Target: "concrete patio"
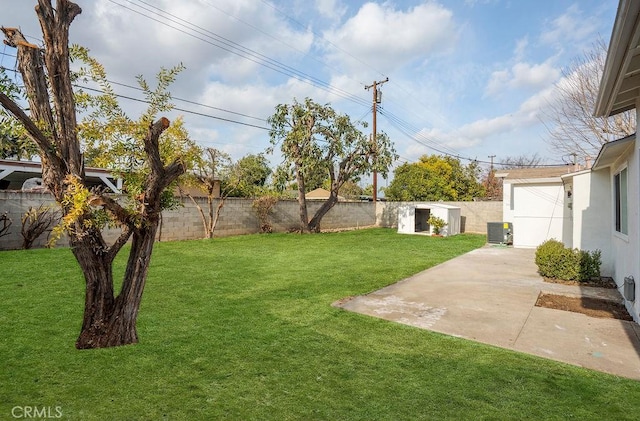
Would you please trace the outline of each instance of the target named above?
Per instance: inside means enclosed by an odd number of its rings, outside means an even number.
[[[640,326],[634,322],[590,317],[579,313],[536,307],[535,303],[541,292],[582,297],[588,296],[615,299],[619,292],[613,290],[546,283],[538,274],[534,260],[535,250],[506,247],[486,246],[424,271],[383,289],[337,304],[344,309],[417,327],[510,349],[624,377],[640,380]]]

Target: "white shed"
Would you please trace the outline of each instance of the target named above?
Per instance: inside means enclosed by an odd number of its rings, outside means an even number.
[[[438,203],[407,203],[398,206],[398,233],[432,235],[433,231],[432,227],[427,222],[432,215],[443,219],[447,224],[440,233],[445,236],[460,234],[460,219],[461,211],[459,207]]]

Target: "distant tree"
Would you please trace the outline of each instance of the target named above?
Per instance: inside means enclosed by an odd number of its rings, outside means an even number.
[[[543,160],[536,152],[532,155],[528,155],[524,154],[516,156],[509,156],[502,158],[498,164],[501,168],[505,169],[524,168],[534,168],[539,167],[543,164]]]
[[[276,107],[276,112],[268,119],[271,126],[270,137],[273,146],[280,145],[280,149],[285,159],[284,167],[290,167],[295,175],[298,192],[300,227],[302,232],[319,232],[321,219],[337,202],[340,188],[348,181],[355,181],[361,176],[375,170],[385,175],[396,156],[395,151],[387,135],[383,133],[378,134],[374,145],[356,126],[347,115],[338,114],[329,105],[321,105],[307,98],[303,104],[294,100],[293,104],[281,104]],[[319,208],[311,220],[308,219],[305,195],[306,178],[308,174],[321,169],[326,172],[330,181],[330,196]]]
[[[357,182],[353,181],[348,181],[343,185],[339,191],[340,195],[348,199],[357,199],[364,194],[364,190]]]
[[[556,96],[546,110],[542,119],[548,130],[549,134],[548,142],[552,149],[561,155],[568,157],[574,155],[578,158],[595,157],[604,143],[632,134],[636,131],[635,111],[628,111],[612,117],[597,117],[593,115],[606,59],[607,47],[604,40],[600,39],[593,44],[591,50],[576,58],[569,67],[565,68],[562,73],[563,77],[555,86]]]
[[[234,163],[229,154],[214,148],[205,148],[198,159],[196,159],[193,170],[184,177],[184,184],[201,190],[206,194],[207,202],[207,210],[203,208],[195,196],[185,189],[180,188],[182,194],[187,195],[198,210],[203,224],[205,238],[213,238],[222,210],[229,197],[251,197],[263,192],[263,187],[270,172],[269,168],[263,156],[259,155],[249,155]]]
[[[266,158],[263,154],[249,154],[239,159],[234,165],[229,168],[229,179],[237,182],[229,192],[229,197],[254,197],[262,191],[266,183],[268,178],[271,174],[271,169]]]
[[[495,177],[496,171],[493,167],[486,174],[482,182],[483,187],[485,193],[484,198],[490,200],[501,200],[503,196],[503,186],[502,179]]]
[[[191,193],[186,192],[186,194],[197,208],[202,220],[205,238],[212,238],[222,209],[228,195],[228,189],[223,192],[222,187],[222,176],[228,176],[231,165],[231,159],[229,155],[214,148],[204,148],[201,158],[197,160],[192,173],[188,174],[185,178],[185,183],[203,190],[206,194],[207,202],[207,210],[205,210]],[[216,199],[218,199],[217,207],[215,204]]]
[[[349,180],[343,184],[339,191],[339,196],[340,196],[346,199],[352,200],[357,199],[364,194],[364,189],[360,186],[359,186],[357,182]],[[321,187],[326,190],[330,190],[331,186],[330,185],[330,180],[326,180]]]
[[[385,195],[389,200],[402,201],[460,201],[471,200],[475,197],[484,197],[483,187],[479,181],[479,168],[477,163],[473,162],[466,166],[462,166],[459,159],[448,156],[423,155],[417,163],[406,163],[400,166],[395,170],[394,177],[389,186],[385,190]]]
[[[71,250],[81,268],[85,281],[85,303],[82,327],[76,345],[78,349],[107,347],[136,343],[138,339],[136,323],[162,210],[172,197],[169,188],[187,168],[185,159],[190,143],[185,131],[177,127],[171,136],[162,135],[174,128],[165,117],[157,118],[158,113],[170,109],[167,87],[173,80],[177,71],[160,71],[157,90],[153,91],[140,80],[150,105],[139,119],[129,119],[117,105],[116,97],[109,89],[101,66],[91,66],[98,82],[107,89],[105,95],[92,101],[86,95],[78,97],[74,94],[71,73],[68,41],[69,27],[82,8],[69,0],[57,0],[55,9],[49,0],[39,0],[36,10],[44,40],[44,51],[27,41],[16,28],[2,28],[8,45],[17,48],[17,60],[29,104],[29,115],[9,96],[0,91],[0,104],[23,125],[29,137],[37,144],[42,164],[43,182],[61,207],[63,228],[68,236]],[[120,201],[102,191],[90,191],[86,184],[80,136],[90,136],[99,133],[113,145],[136,145],[129,151],[136,154],[127,188],[128,200]],[[114,259],[130,239],[129,255],[118,295],[114,291]],[[121,228],[121,234],[111,245],[106,242],[100,230],[109,222]],[[83,110],[93,105],[93,118],[79,125],[76,114],[76,104]],[[124,159],[116,163],[124,165]]]

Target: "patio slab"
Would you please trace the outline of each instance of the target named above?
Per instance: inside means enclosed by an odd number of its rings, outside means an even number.
[[[535,303],[541,291],[580,297],[585,296],[604,297],[618,294],[614,289],[603,293],[603,289],[545,283],[538,274],[534,260],[535,250],[506,247],[486,246],[438,265],[380,290],[336,304],[344,309],[409,325],[560,361],[629,378],[640,380],[640,326],[634,322],[597,318],[566,311],[535,307]]]

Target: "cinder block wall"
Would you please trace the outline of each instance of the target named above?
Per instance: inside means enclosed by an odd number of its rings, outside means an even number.
[[[461,232],[487,234],[487,222],[501,222],[503,213],[502,201],[470,201],[468,202],[442,202],[445,204],[460,207],[461,211]],[[391,227],[397,227],[398,223],[397,217],[398,211],[398,207],[403,204],[407,204],[412,202],[380,202],[377,207],[376,218],[378,226]],[[418,203],[429,203],[427,202],[415,202]]]
[[[30,207],[37,207],[41,204],[57,206],[51,195],[47,193],[42,193],[11,191],[0,191],[0,215],[6,211],[13,223],[9,230],[10,234],[0,238],[0,250],[17,249],[22,247],[21,218]],[[169,241],[204,238],[204,229],[201,217],[196,205],[190,199],[184,198],[182,207],[163,212],[161,228],[158,233],[158,241]],[[228,198],[220,212],[220,217],[214,232],[215,237],[255,233],[259,232],[259,221],[255,212],[252,208],[252,199]],[[321,224],[322,229],[338,229],[376,226],[375,205],[369,202],[339,202],[324,217]],[[271,220],[275,232],[285,232],[299,227],[298,203],[294,199],[277,202]],[[120,233],[118,229],[106,229],[105,234],[106,241],[114,241]],[[321,205],[322,201],[307,201],[309,218]],[[34,243],[34,248],[43,247],[48,243],[46,233]],[[206,198],[195,198],[204,212],[209,213]],[[67,239],[63,237],[55,244],[59,246],[67,246]],[[214,210],[219,202],[215,200]]]
[[[337,229],[358,228],[374,226],[397,228],[397,207],[404,202],[339,202],[324,217],[321,224],[322,229]],[[44,193],[9,191],[0,191],[0,214],[7,212],[13,223],[9,230],[10,234],[0,238],[0,250],[17,249],[22,247],[21,218],[30,207],[37,207],[42,203],[56,207],[55,202],[50,194]],[[190,199],[183,199],[183,206],[177,209],[163,212],[162,224],[158,234],[158,241],[167,241],[199,239],[204,237],[204,230],[200,214],[195,204]],[[252,207],[252,199],[228,198],[222,208],[217,226],[214,233],[215,237],[255,233],[259,232],[259,221]],[[461,208],[461,232],[486,233],[486,223],[502,221],[502,202],[445,202]],[[277,202],[271,221],[275,232],[285,232],[299,227],[298,203],[294,199]],[[308,201],[308,212],[310,219],[323,201]],[[115,240],[119,234],[118,229],[106,229],[105,239],[110,242]],[[48,241],[46,233],[34,243],[34,247],[44,247]],[[206,198],[197,198],[198,204],[208,213]],[[67,239],[63,237],[55,244],[59,246],[67,246]],[[214,209],[218,203],[214,202]]]

